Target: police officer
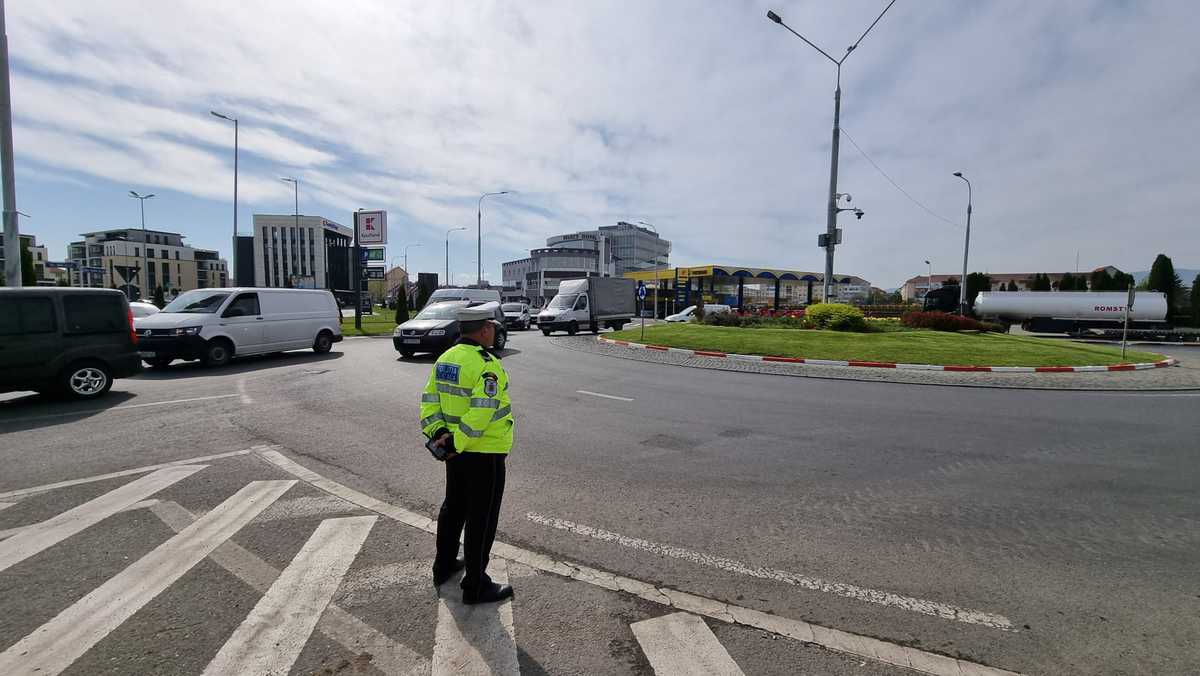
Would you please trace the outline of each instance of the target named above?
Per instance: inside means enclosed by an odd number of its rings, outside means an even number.
[[[446,452],[446,495],[438,516],[436,554],[433,566],[434,583],[439,586],[465,566],[466,570],[461,584],[464,604],[496,602],[514,595],[511,586],[495,584],[485,572],[495,535],[505,479],[505,459],[513,442],[513,420],[508,393],[508,378],[498,358],[490,352],[499,326],[493,309],[486,307],[462,307],[457,314],[462,338],[437,360],[421,398],[420,423],[424,434]],[[457,559],[459,542],[465,524],[464,560]]]

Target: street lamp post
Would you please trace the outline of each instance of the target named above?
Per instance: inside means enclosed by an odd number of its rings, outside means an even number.
[[[838,208],[837,203],[837,188],[840,133],[840,106],[841,98],[840,77],[842,65],[893,4],[896,0],[891,0],[876,19],[863,33],[853,45],[849,46],[840,60],[833,57],[783,22],[781,17],[773,11],[768,11],[767,16],[770,20],[780,25],[812,47],[836,66],[836,86],[834,96],[834,115],[832,135],[830,181],[830,185],[827,212],[826,251],[825,272],[823,284],[823,300],[828,303],[834,288],[832,284],[834,273],[833,267],[836,242]]]
[[[142,270],[141,275],[145,284],[147,294],[151,293],[149,286],[149,274],[147,260],[147,251],[149,242],[145,224],[144,204],[145,200],[155,198],[155,194],[140,195],[136,192],[131,190],[129,193],[131,197],[139,200],[141,217],[141,228],[143,233],[142,254]]]
[[[446,231],[445,244],[445,284],[447,287],[451,286],[449,259],[449,234],[456,231],[464,231],[468,228],[464,227],[453,228]]]
[[[923,309],[928,310],[928,296],[932,288],[932,270],[931,261],[927,260],[924,262],[928,265],[927,286],[927,290],[925,296]]]
[[[970,181],[964,176],[962,172],[955,172],[952,174],[967,183],[968,189],[968,198],[966,228],[963,263],[962,277],[960,281],[960,300],[959,305],[960,315],[965,316],[968,311],[966,295],[968,260],[970,232],[972,209],[972,187]]]
[[[237,268],[236,262],[237,250],[238,220],[238,171],[239,149],[239,122],[237,118],[233,118],[214,111],[209,111],[212,115],[218,118],[233,122],[235,127],[234,180],[233,207],[234,216],[233,221],[233,246],[231,258],[233,265],[235,277]]]
[[[482,273],[481,234],[481,207],[483,199],[489,196],[504,195],[510,191],[500,191],[498,192],[484,193],[479,199],[477,210],[477,286],[481,289],[483,280]]]
[[[411,244],[405,245],[404,250],[403,256],[404,262],[404,267],[406,278],[409,274],[408,259],[408,249],[412,247],[419,247],[423,245],[420,242],[415,244]]]
[[[299,233],[298,210],[298,188],[299,184],[298,179],[291,177],[280,177],[281,181],[293,184],[294,188],[294,228],[296,233]],[[286,267],[286,263],[288,259],[285,251],[281,251],[284,261],[285,273],[287,272]],[[294,269],[291,274],[294,274]],[[357,249],[355,253],[357,254]]]

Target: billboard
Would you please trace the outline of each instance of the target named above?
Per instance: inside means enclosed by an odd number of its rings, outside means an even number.
[[[386,211],[380,210],[373,211],[360,211],[356,213],[358,244],[363,245],[382,245],[387,243],[386,230]]]

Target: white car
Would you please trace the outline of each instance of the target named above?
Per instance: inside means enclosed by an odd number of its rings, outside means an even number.
[[[692,305],[678,313],[666,316],[665,321],[670,322],[688,322],[695,314],[696,305]],[[733,310],[729,305],[717,304],[705,304],[705,314],[727,314]]]
[[[135,320],[138,319],[151,316],[160,312],[159,308],[151,303],[139,301],[133,301],[128,304]]]
[[[531,311],[529,305],[522,303],[505,303],[501,306],[505,319],[505,323],[508,328],[518,328],[522,330],[529,330],[531,322]]]
[[[339,309],[330,291],[268,288],[210,288],[186,291],[154,315],[140,319],[135,324],[139,354],[145,362],[154,367],[166,367],[173,359],[200,360],[208,365],[225,365],[232,357],[310,348],[319,354],[329,352],[333,344],[342,340]]]

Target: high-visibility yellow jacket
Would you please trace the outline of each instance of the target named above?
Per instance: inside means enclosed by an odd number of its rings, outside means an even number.
[[[452,432],[456,452],[500,453],[507,454],[513,445],[513,420],[508,390],[508,377],[498,359],[474,342],[461,341],[438,357],[421,398],[420,425],[427,439],[442,428]]]

